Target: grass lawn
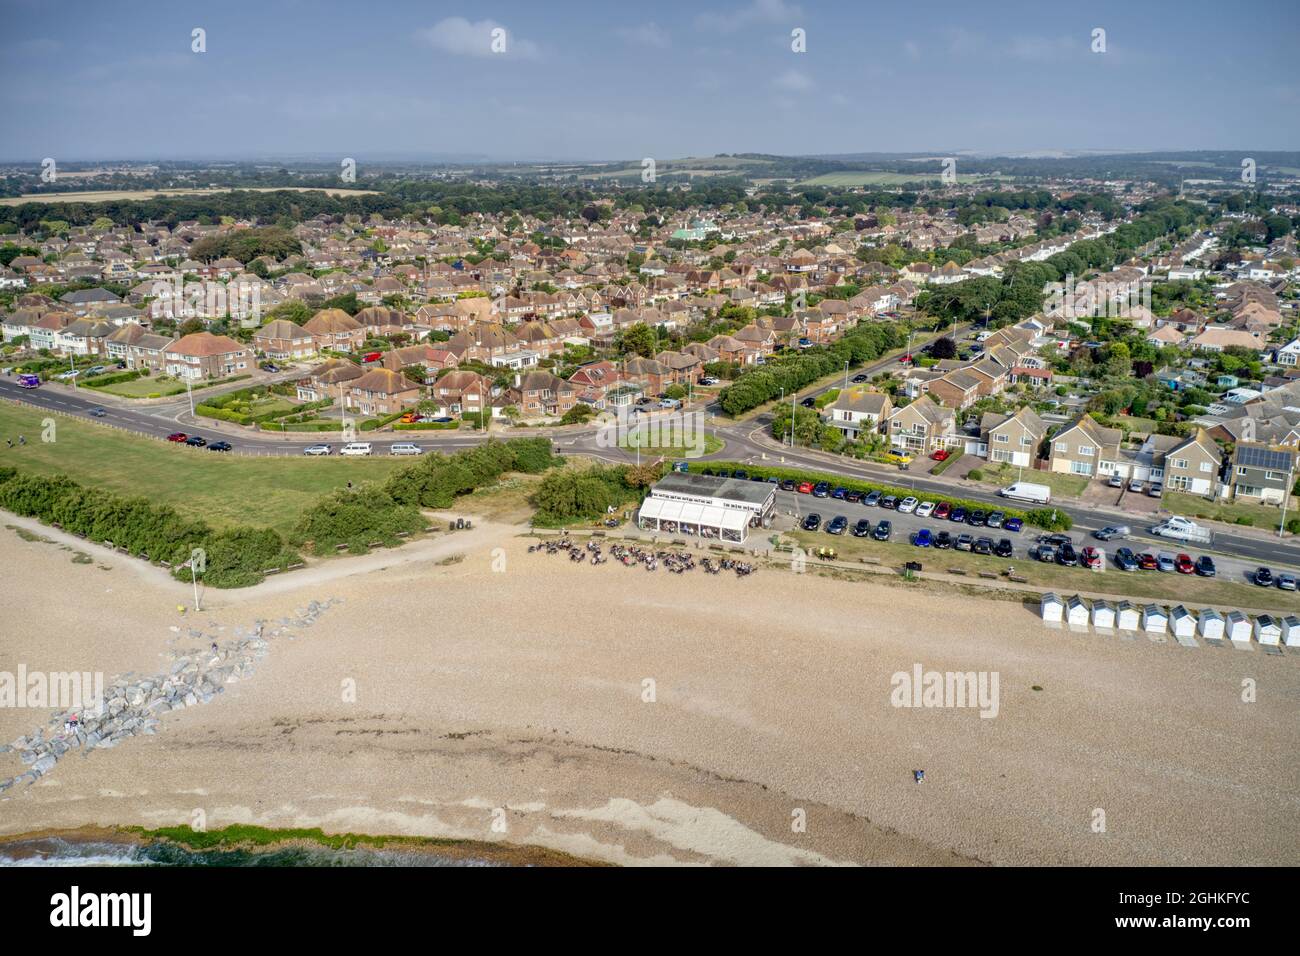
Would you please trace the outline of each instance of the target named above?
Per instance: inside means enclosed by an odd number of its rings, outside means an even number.
[[[129,398],[145,398],[152,395],[165,396],[183,393],[186,391],[184,384],[174,379],[161,381],[156,377],[141,377],[137,379],[98,386],[91,382],[83,383],[80,387],[87,388]]]
[[[653,459],[657,457],[694,458],[717,453],[725,447],[725,443],[714,435],[704,434],[702,450],[683,446],[680,440],[671,445],[653,445],[642,443],[635,433],[627,436],[619,443],[621,448],[630,451],[635,451],[639,445],[642,456]],[[647,435],[647,440],[651,437]]]
[[[937,476],[942,474],[957,462],[963,458],[964,454],[961,450],[953,450],[946,459],[936,464],[931,470],[931,474]]]
[[[1212,502],[1196,495],[1165,490],[1161,499],[1163,508],[1176,514],[1235,524],[1242,518],[1248,518],[1252,527],[1276,530],[1281,517],[1281,507],[1232,501]],[[1293,507],[1288,507],[1288,521],[1292,516],[1300,517]]]
[[[477,515],[487,520],[508,523],[524,523],[532,516],[534,509],[528,500],[544,477],[540,475],[510,473],[503,476],[493,485],[477,489],[468,495],[458,498],[451,512]]]
[[[345,485],[347,481],[381,480],[404,462],[386,457],[354,458],[243,457],[181,446],[51,414],[56,424],[56,442],[43,443],[41,422],[48,415],[40,410],[0,402],[0,438],[13,438],[22,433],[28,442],[20,448],[0,448],[0,464],[38,473],[63,473],[81,483],[104,487],[125,495],[143,495],[209,521],[213,525],[251,524],[286,531],[294,525],[300,513],[320,495]]]
[[[784,537],[793,538],[809,554],[819,547],[834,547],[840,560],[852,562],[861,557],[876,557],[884,566],[901,567],[908,560],[921,562],[924,571],[944,573],[955,567],[966,571],[968,576],[978,580],[978,571],[999,573],[1010,566],[1031,584],[1067,597],[1079,590],[1161,601],[1168,604],[1182,603],[1193,609],[1204,605],[1258,607],[1289,613],[1300,611],[1300,594],[1224,580],[1157,572],[1121,572],[1110,561],[1112,549],[1107,550],[1107,568],[1099,572],[1038,562],[1025,555],[1035,536],[1022,534],[1003,535],[994,530],[987,533],[991,538],[1010,537],[1018,554],[1011,560],[956,551],[914,547],[904,539],[888,542],[799,531],[785,533]],[[954,584],[967,579],[953,574]]]
[[[1054,495],[1077,497],[1081,496],[1088,484],[1089,479],[1083,476],[1030,469],[1026,468],[1023,472],[1023,480],[1027,482],[1047,485]],[[1021,469],[1006,463],[982,465],[978,469],[982,475],[980,483],[1002,487],[1021,479]]]

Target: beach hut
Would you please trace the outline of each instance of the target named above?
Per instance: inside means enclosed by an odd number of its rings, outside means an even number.
[[[1190,638],[1194,635],[1196,628],[1196,620],[1193,614],[1183,605],[1179,605],[1172,608],[1169,618],[1170,626],[1175,638]]]
[[[1059,623],[1063,620],[1064,604],[1058,596],[1051,592],[1047,592],[1042,595],[1040,610],[1043,621],[1049,623]]]
[[[1252,632],[1250,619],[1244,613],[1234,610],[1227,613],[1225,620],[1225,631],[1229,639],[1235,642],[1246,643],[1250,641]]]
[[[1269,614],[1258,615],[1255,621],[1254,630],[1255,639],[1262,645],[1278,645],[1281,640],[1281,623]]]
[[[1203,638],[1217,640],[1223,640],[1225,631],[1224,618],[1220,613],[1213,609],[1203,609],[1199,614],[1198,629]]]
[[[1161,606],[1150,604],[1144,607],[1142,613],[1142,628],[1145,632],[1162,634],[1166,633],[1168,626],[1168,614]]]
[[[1116,625],[1119,630],[1136,631],[1139,626],[1139,613],[1137,609],[1131,602],[1125,600],[1119,602],[1116,606]]]
[[[1293,615],[1288,615],[1281,620],[1283,643],[1289,647],[1300,647],[1300,617]]]
[[[1092,606],[1092,623],[1095,628],[1113,629],[1116,621],[1116,614],[1114,606],[1110,602],[1103,600],[1095,600]]]
[[[1066,622],[1073,627],[1087,627],[1089,619],[1089,608],[1086,602],[1078,594],[1067,600],[1066,611]]]

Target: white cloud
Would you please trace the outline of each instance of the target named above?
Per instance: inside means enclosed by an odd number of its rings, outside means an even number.
[[[703,30],[718,30],[724,32],[734,32],[756,24],[781,24],[798,25],[789,22],[794,18],[801,17],[803,13],[802,8],[796,4],[788,4],[781,0],[752,0],[747,5],[727,11],[701,13],[697,18],[697,26]]]
[[[421,39],[435,49],[447,54],[457,56],[487,57],[497,55],[536,60],[540,54],[540,49],[535,42],[519,38],[500,24],[491,20],[471,22],[462,17],[450,17],[440,21],[430,28],[419,31]],[[499,54],[493,51],[493,31],[498,29],[505,30],[505,51]]]
[[[773,84],[777,89],[789,92],[807,92],[814,88],[815,84],[813,80],[805,74],[793,69],[789,69],[773,79]]]
[[[615,31],[618,36],[627,42],[637,45],[662,49],[669,47],[672,43],[669,34],[654,22],[649,22],[632,27],[620,28]]]

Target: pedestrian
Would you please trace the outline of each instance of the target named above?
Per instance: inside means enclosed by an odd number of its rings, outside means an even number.
[[[12,449],[13,447],[13,443],[11,439],[6,439],[6,443],[8,448]]]
[[[18,440],[18,445],[25,445],[25,436],[20,434]]]
[[[352,489],[353,485],[352,481],[348,481],[347,484],[347,489],[350,490]]]

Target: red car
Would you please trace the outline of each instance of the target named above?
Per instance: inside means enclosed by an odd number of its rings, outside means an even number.
[[[178,432],[167,435],[167,440],[171,442],[183,443],[183,442],[187,441],[188,437],[186,433]]]
[[[911,363],[913,358],[910,353],[900,357],[899,362],[905,364]]]
[[[1149,552],[1138,555],[1138,564],[1140,569],[1145,570],[1158,570],[1158,562],[1156,556]]]
[[[811,494],[813,490],[813,483],[804,481],[800,483],[797,490],[802,494]]]
[[[950,452],[945,449],[939,449],[932,453],[931,458],[936,461],[941,462],[946,460],[950,456]]]
[[[1088,546],[1082,549],[1081,556],[1083,566],[1087,568],[1102,568],[1102,562],[1101,555],[1095,547]]]
[[[936,507],[932,515],[935,519],[942,520],[947,520],[951,513],[951,505],[947,502],[940,502]]]
[[[1175,569],[1178,573],[1192,575],[1195,571],[1195,566],[1189,555],[1185,554],[1178,554],[1175,559]]]

